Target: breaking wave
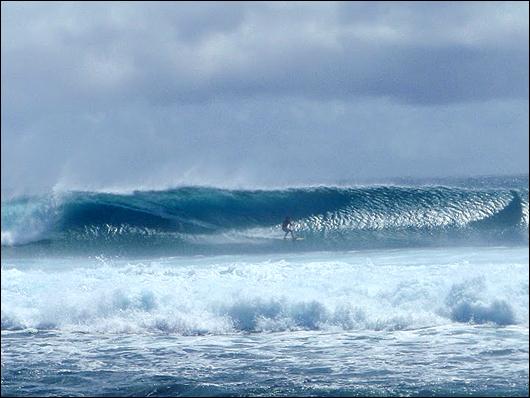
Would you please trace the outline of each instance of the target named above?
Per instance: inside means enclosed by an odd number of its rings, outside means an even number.
[[[2,330],[48,330],[52,329],[87,332],[205,334],[227,334],[237,332],[268,332],[306,330],[403,330],[459,324],[528,325],[528,267],[523,257],[506,258],[502,251],[496,254],[483,253],[483,266],[467,262],[465,253],[434,258],[430,251],[415,258],[384,255],[372,257],[375,264],[360,254],[356,256],[338,255],[332,260],[321,254],[307,259],[291,258],[267,259],[261,256],[233,259],[229,257],[182,257],[137,262],[100,258],[96,260],[46,260],[47,268],[5,264],[2,270]]]
[[[280,226],[284,217],[288,215],[295,221],[295,233],[305,240],[296,242],[296,249],[319,249],[402,246],[479,242],[516,242],[528,243],[528,187],[514,188],[473,188],[434,186],[415,187],[384,186],[350,188],[330,187],[295,188],[278,190],[228,190],[200,187],[187,187],[163,191],[139,191],[129,194],[118,194],[87,192],[76,192],[12,199],[2,203],[2,247],[25,246],[70,249],[112,248],[124,250],[162,248],[182,253],[189,252],[244,250],[282,250],[286,248]]]

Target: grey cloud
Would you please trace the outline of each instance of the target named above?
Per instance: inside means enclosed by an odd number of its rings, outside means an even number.
[[[2,3],[2,188],[45,189],[55,185],[64,187],[155,186],[183,183],[227,185],[248,184],[286,184],[401,175],[432,175],[528,172],[528,4],[512,2],[492,3],[413,2],[409,3],[360,2],[342,3],[156,3]]]
[[[10,138],[2,143],[11,149],[2,154],[5,187],[17,186],[20,180],[26,181],[30,187],[43,189],[55,185],[60,188],[108,189],[114,187],[162,187],[183,184],[203,184],[227,186],[269,186],[289,184],[347,181],[400,175],[425,176],[452,175],[464,173],[487,174],[522,172],[528,163],[528,137],[527,102],[519,101],[451,105],[442,107],[428,107],[393,104],[387,100],[372,100],[358,103],[307,101],[292,98],[248,101],[216,102],[208,104],[176,105],[154,109],[133,108],[113,109],[90,118],[77,115],[45,120],[22,135]]]
[[[3,56],[11,61],[3,65],[5,80],[11,80],[12,91],[24,92],[27,84],[39,84],[46,103],[55,100],[54,94],[93,100],[103,97],[111,101],[128,101],[132,98],[148,99],[154,102],[189,102],[223,96],[298,95],[302,97],[327,98],[366,96],[384,96],[407,102],[443,103],[496,98],[523,98],[528,96],[528,45],[515,45],[510,41],[517,36],[528,42],[528,24],[513,23],[513,30],[497,21],[496,10],[489,6],[414,5],[400,6],[389,4],[340,4],[336,7],[319,4],[306,7],[279,7],[257,4],[163,4],[69,6],[72,17],[63,23],[65,11],[55,14],[47,9],[26,23],[35,25],[33,36],[46,27],[44,20],[49,20],[54,32],[41,40],[35,37],[27,43],[20,37],[12,37],[12,41],[21,41],[23,45],[3,50]],[[475,44],[442,33],[446,22],[452,28],[454,19],[464,26],[473,24],[477,14],[492,21],[491,28],[499,44],[492,47],[490,41],[477,39]],[[355,8],[355,15],[372,15],[378,25],[370,26],[370,19],[359,25],[359,17],[348,24],[339,24],[344,8]],[[366,29],[373,37],[360,35],[359,30]],[[386,27],[397,37],[379,32]],[[424,41],[429,35],[437,38],[432,43]],[[403,24],[392,24],[394,14]],[[526,9],[513,6],[512,14]],[[9,11],[4,19],[13,26]],[[438,23],[426,26],[437,15]],[[479,36],[486,30],[482,27],[475,32]],[[31,104],[32,97],[25,99]]]

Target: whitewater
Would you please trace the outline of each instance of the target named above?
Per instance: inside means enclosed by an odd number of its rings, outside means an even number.
[[[435,184],[414,183],[343,187],[329,186],[260,190],[234,190],[200,187],[185,187],[162,191],[137,191],[129,193],[67,192],[29,197],[16,197],[2,202],[2,269],[1,292],[2,358],[2,395],[159,395],[207,396],[211,395],[320,396],[355,395],[441,396],[528,395],[529,268],[528,263],[528,176],[443,181]],[[295,232],[303,241],[282,240],[281,221],[287,214],[295,220]]]

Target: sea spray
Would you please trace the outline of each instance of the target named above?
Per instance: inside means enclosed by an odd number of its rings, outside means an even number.
[[[528,325],[528,269],[522,249],[518,249],[518,257],[504,261],[502,249],[483,249],[483,255],[477,256],[468,250],[448,252],[459,253],[458,257],[435,257],[436,252],[427,251],[416,253],[401,249],[390,253],[336,253],[330,258],[328,253],[307,254],[292,258],[251,256],[208,258],[170,258],[162,260],[76,259],[60,261],[49,259],[45,268],[28,265],[27,261],[13,259],[2,265],[2,329],[15,330],[32,328],[95,332],[198,334],[302,330],[407,330],[460,323],[504,325]],[[493,269],[488,265],[492,261],[501,262]]]

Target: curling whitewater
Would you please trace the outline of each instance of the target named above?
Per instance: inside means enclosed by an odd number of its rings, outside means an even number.
[[[2,258],[2,395],[186,395],[275,395],[279,396],[354,395],[528,396],[528,332],[529,318],[528,249],[524,247],[443,248],[376,250],[209,256],[188,256],[135,259],[118,257]]]

